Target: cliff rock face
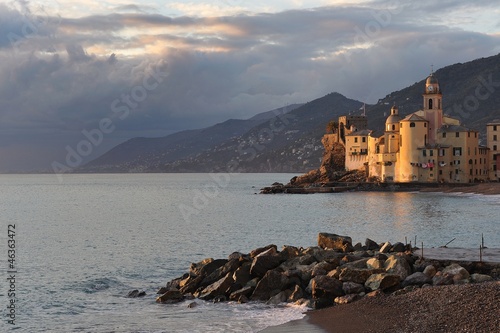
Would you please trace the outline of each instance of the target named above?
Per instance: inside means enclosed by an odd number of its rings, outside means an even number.
[[[332,134],[325,134],[322,139],[322,143],[325,148],[321,165],[318,169],[313,170],[303,175],[292,178],[289,185],[296,186],[304,186],[319,183],[325,183],[339,181],[346,174],[345,167],[345,149],[343,145],[336,140],[336,135]]]

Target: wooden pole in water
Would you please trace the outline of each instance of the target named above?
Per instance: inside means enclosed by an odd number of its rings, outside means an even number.
[[[424,259],[424,254],[423,256],[424,250],[424,246],[422,241],[421,243],[421,258]]]
[[[480,252],[480,263],[482,263],[482,248],[483,248],[481,244],[479,248]]]

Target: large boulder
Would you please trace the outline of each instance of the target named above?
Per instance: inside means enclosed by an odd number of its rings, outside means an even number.
[[[378,290],[376,289],[384,290],[391,289],[400,285],[400,276],[398,275],[386,273],[381,273],[377,274],[374,274],[369,277],[365,283],[365,288],[372,290]]]
[[[431,278],[433,278],[437,271],[436,267],[433,265],[428,265],[424,268],[423,273],[425,274]]]
[[[346,265],[343,269],[342,267],[339,277],[339,280],[345,282],[352,282],[362,284],[364,284],[369,277],[373,274],[386,272],[384,269],[362,269],[351,267]]]
[[[236,270],[233,274],[233,278],[235,283],[237,284],[246,285],[252,278],[250,273],[251,263],[247,262],[246,262],[238,268]]]
[[[304,255],[292,258],[282,263],[280,266],[283,270],[292,269],[294,269],[299,266],[309,265],[317,262],[317,261],[313,255],[309,254]]]
[[[324,233],[319,233],[318,238],[318,246],[319,246],[325,249],[329,249],[338,250],[344,252],[352,252],[353,250],[352,241],[351,237],[345,236],[341,236],[336,234]]]
[[[277,254],[273,248],[261,253],[255,257],[252,262],[250,270],[250,274],[255,277],[263,277],[268,271],[273,269],[280,265],[282,261],[281,256]]]
[[[311,280],[311,294],[314,299],[320,299],[324,298],[333,300],[335,297],[344,295],[343,288],[343,283],[337,279],[324,275],[319,276],[315,277]]]
[[[446,285],[450,285],[453,284],[453,275],[446,273],[441,272],[443,271],[438,271],[434,276],[432,279],[432,284],[436,286]]]
[[[219,259],[215,260],[211,258],[207,258],[197,263],[192,263],[190,267],[190,275],[199,276],[207,276],[220,267],[224,266],[228,261],[229,260],[223,259]]]
[[[179,291],[173,290],[169,290],[160,296],[156,298],[156,302],[160,303],[169,304],[176,303],[182,301],[184,298],[183,294]]]
[[[477,283],[479,283],[491,281],[493,280],[493,278],[492,276],[483,274],[476,273],[471,275],[471,281]]]
[[[270,244],[270,245],[252,250],[250,253],[250,257],[253,258],[264,252],[271,250],[269,249],[274,249],[274,254],[278,253],[277,252],[277,246],[273,244]]]
[[[366,250],[379,250],[380,248],[380,246],[374,241],[368,238],[366,238],[365,242],[365,246]]]
[[[288,283],[288,279],[283,273],[276,270],[269,270],[262,278],[258,283],[251,297],[251,300],[258,301],[266,301],[280,292],[285,288]]]
[[[293,246],[283,246],[282,250],[279,253],[283,261],[285,261],[296,257],[299,256],[300,252],[298,248]]]
[[[402,286],[405,287],[411,285],[415,285],[422,286],[425,284],[431,284],[432,282],[432,278],[426,274],[422,272],[416,272],[406,277],[402,283]]]
[[[224,276],[224,277],[203,289],[198,296],[198,298],[206,300],[214,299],[216,297],[221,296],[225,296],[226,292],[234,282],[231,271]]]
[[[213,271],[210,275],[206,276],[200,284],[200,287],[205,287],[217,281],[218,281],[228,274],[228,273],[233,272],[239,267],[240,263],[241,262],[237,259],[233,259],[228,261],[222,266]]]
[[[351,282],[344,282],[342,287],[345,294],[358,294],[366,291],[365,290],[364,284],[362,284]]]
[[[468,271],[463,267],[458,264],[454,263],[444,268],[442,272],[444,274],[448,274],[453,276],[453,280],[455,284],[464,282],[462,281],[467,281],[470,277],[470,275]]]
[[[373,257],[375,258],[370,258],[366,263],[367,268],[374,269],[385,269],[384,266],[385,260],[378,260],[380,259]]]
[[[390,255],[384,264],[385,270],[390,274],[394,274],[399,275],[401,280],[403,280],[408,276],[411,274],[411,268],[409,264],[405,258],[400,256],[392,255]]]
[[[243,296],[248,297],[252,294],[252,292],[254,289],[254,287],[250,286],[246,286],[242,288],[231,293],[229,297],[230,300],[237,301]]]

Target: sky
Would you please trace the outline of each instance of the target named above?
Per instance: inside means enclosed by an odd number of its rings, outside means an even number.
[[[231,118],[242,119],[289,104],[308,102],[334,91],[365,103],[374,103],[388,94],[421,80],[429,74],[432,65],[434,69],[500,53],[500,7],[497,0],[345,1],[328,0],[256,1],[230,0],[196,1],[58,0],[29,1],[25,0],[1,1],[0,6],[0,172],[16,171],[23,172],[43,170],[59,173],[72,169],[133,137],[160,137],[182,130],[206,127]]]

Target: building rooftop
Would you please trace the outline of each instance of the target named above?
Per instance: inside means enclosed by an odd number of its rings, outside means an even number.
[[[365,130],[367,129],[363,130],[356,131],[346,135],[347,136],[366,136],[370,135],[372,131],[370,130]]]
[[[411,114],[405,117],[402,121],[427,121],[427,120],[419,116],[414,113]]]
[[[439,133],[448,132],[465,132],[472,131],[472,130],[461,125],[444,125],[436,131]]]

